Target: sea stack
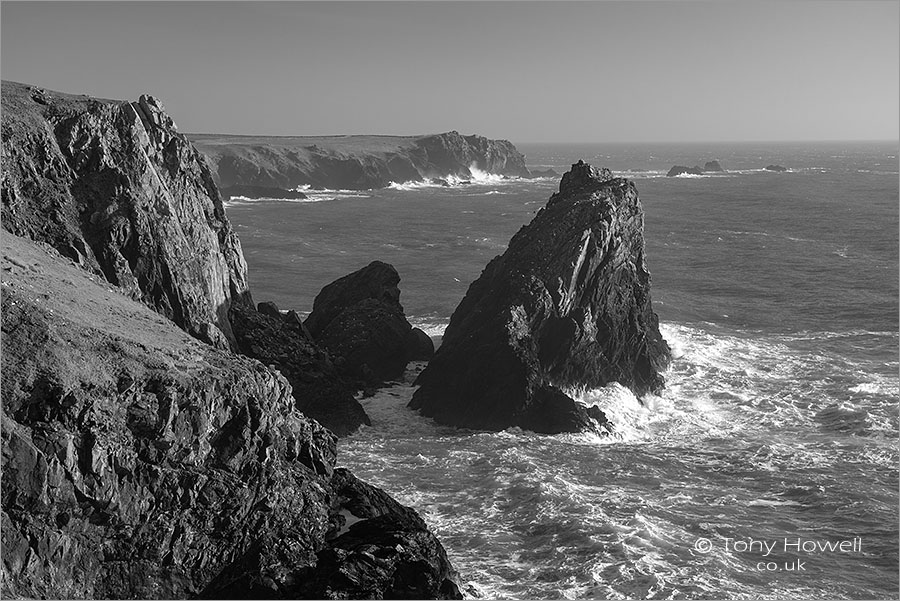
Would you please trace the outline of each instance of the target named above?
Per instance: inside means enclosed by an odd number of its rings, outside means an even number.
[[[414,330],[407,319],[400,301],[399,274],[392,265],[379,261],[373,261],[368,265],[325,286],[315,298],[313,309],[304,324],[316,341],[340,360],[342,372],[366,386],[370,386],[401,377],[408,362],[414,358],[427,359],[431,357],[422,336],[430,341],[424,332]]]
[[[415,383],[420,385],[409,406],[445,424],[476,429],[499,430],[514,426],[547,433],[598,429],[606,419],[596,407],[587,408],[568,396],[569,391],[619,382],[639,395],[659,391],[665,383],[661,374],[670,361],[670,350],[660,333],[650,297],[650,275],[644,260],[643,210],[634,183],[579,161],[562,177],[559,189],[535,218],[512,238],[507,250],[489,263],[453,314],[439,350]]]

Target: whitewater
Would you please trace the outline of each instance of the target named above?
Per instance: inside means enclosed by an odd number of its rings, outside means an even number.
[[[746,599],[895,598],[898,590],[898,471],[900,428],[898,361],[898,153],[894,146],[862,143],[837,145],[569,145],[522,147],[530,166],[563,172],[580,157],[636,181],[645,211],[645,235],[654,306],[674,355],[663,393],[640,400],[618,384],[581,393],[578,400],[601,407],[614,425],[609,433],[547,436],[514,429],[494,433],[445,428],[407,409],[421,365],[410,365],[406,378],[361,401],[373,423],[339,442],[339,462],[417,510],[440,537],[471,598],[713,598]],[[256,300],[275,300],[281,307],[308,310],[320,287],[376,258],[392,263],[401,274],[401,299],[413,325],[421,327],[438,342],[455,306],[484,266],[543,205],[559,183],[556,178],[392,187],[307,203],[260,201],[230,204],[228,213],[242,240]],[[720,159],[729,173],[696,178],[665,178],[673,164],[700,164],[712,158]],[[763,171],[770,162],[790,168],[783,174]],[[813,547],[785,548],[784,541],[811,541]],[[827,545],[859,540],[845,553]]]

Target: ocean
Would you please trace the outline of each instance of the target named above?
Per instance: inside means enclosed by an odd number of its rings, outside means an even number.
[[[613,435],[539,435],[515,429],[492,433],[445,428],[407,409],[417,365],[410,368],[408,378],[361,401],[374,424],[339,442],[339,463],[417,509],[441,539],[470,596],[496,598],[884,599],[898,597],[898,459],[898,396],[898,268],[898,145],[862,143],[518,145],[530,168],[565,172],[578,158],[635,180],[645,212],[646,259],[652,275],[652,301],[674,355],[664,392],[641,402],[617,384],[582,394],[582,401],[599,405],[616,425]],[[306,201],[234,200],[226,206],[243,244],[255,300],[308,312],[318,291],[326,284],[377,259],[394,264],[401,276],[401,301],[411,322],[438,339],[470,283],[557,189],[558,178],[510,181],[480,173],[472,184],[447,187],[400,183],[382,191],[314,191]],[[665,178],[671,165],[700,165],[718,158],[728,173]],[[789,168],[780,174],[762,169],[770,163]]]

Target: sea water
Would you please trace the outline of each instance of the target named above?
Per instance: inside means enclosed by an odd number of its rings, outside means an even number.
[[[580,400],[600,406],[616,425],[613,435],[540,435],[515,429],[494,433],[449,429],[406,409],[418,365],[411,365],[406,379],[362,401],[373,425],[339,442],[339,462],[418,510],[441,539],[470,596],[598,598],[897,598],[898,578],[898,144],[836,143],[820,144],[520,145],[530,167],[564,172],[578,158],[635,180],[645,211],[646,258],[652,275],[652,301],[674,356],[664,393],[640,401],[618,384],[585,393]],[[383,191],[314,191],[306,201],[233,201],[226,209],[244,244],[255,300],[274,300],[280,307],[308,311],[321,286],[376,259],[394,264],[401,276],[402,302],[411,321],[438,339],[469,284],[556,190],[559,179],[505,180],[485,176],[449,187],[399,182]],[[672,164],[698,165],[719,158],[728,173],[666,178]],[[768,164],[782,164],[788,172],[765,172]]]

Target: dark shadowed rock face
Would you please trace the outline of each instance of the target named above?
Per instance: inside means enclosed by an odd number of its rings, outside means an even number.
[[[2,496],[2,548],[0,592],[4,598],[248,598],[356,597],[460,598],[444,549],[414,512],[335,466],[335,438],[329,431],[296,410],[288,380],[258,362],[196,341],[157,313],[111,289],[105,279],[76,268],[52,250],[3,231],[2,242]]]
[[[705,162],[703,170],[706,172],[724,172],[725,170],[721,164],[718,160],[712,160]]]
[[[368,385],[399,378],[418,345],[399,301],[399,274],[391,265],[378,261],[374,261],[367,266],[324,287],[314,300],[313,310],[304,323],[317,343],[342,360],[342,371]]]
[[[178,130],[157,100],[143,95],[138,102],[119,102],[43,91],[13,82],[2,82],[2,223],[11,233],[48,243],[87,270],[98,274],[168,318],[194,336],[222,347],[234,342],[227,316],[231,303],[249,302],[246,268],[240,244],[224,212],[222,202],[205,159]]]
[[[596,428],[606,420],[599,410],[585,408],[562,391],[619,382],[639,395],[661,389],[670,351],[660,334],[650,298],[650,276],[644,261],[643,212],[633,183],[579,162],[562,179],[559,192],[551,197],[546,207],[513,237],[506,252],[491,261],[454,312],[440,348],[416,382],[421,385],[409,405],[445,424],[496,430],[516,425],[541,432],[577,431]]]
[[[345,436],[357,430],[361,424],[371,425],[369,418],[355,397],[353,388],[342,380],[327,353],[319,348],[304,332],[301,323],[282,316],[274,307],[274,303],[260,303],[260,312],[239,305],[232,309],[231,319],[240,352],[278,369],[290,382],[297,409],[329,429],[338,436]],[[264,315],[263,308],[270,312]]]

